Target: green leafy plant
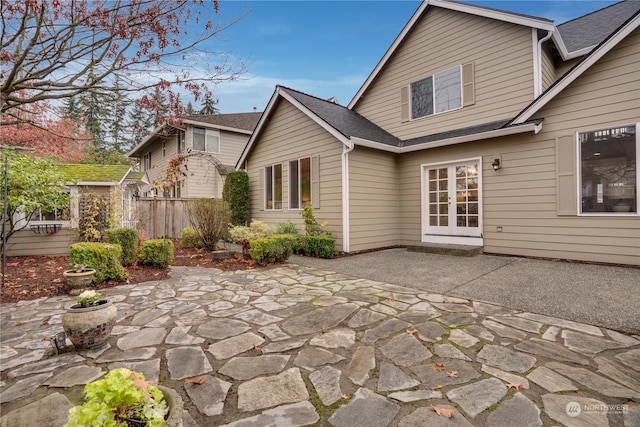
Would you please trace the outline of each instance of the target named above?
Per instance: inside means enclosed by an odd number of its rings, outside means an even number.
[[[187,204],[186,211],[189,218],[195,229],[197,230],[204,245],[208,250],[215,250],[218,242],[228,226],[230,219],[230,212],[228,203],[222,200],[201,198],[192,200]]]
[[[294,253],[309,256],[324,258],[329,258],[335,254],[335,239],[328,236],[299,236],[298,241],[298,245],[294,249]]]
[[[245,225],[248,219],[249,211],[249,177],[246,171],[234,171],[227,174],[223,190],[223,200],[227,201],[230,207],[231,213],[231,223],[235,225]]]
[[[129,425],[142,425],[152,427],[163,426],[169,410],[163,394],[159,389],[144,379],[143,375],[124,368],[118,368],[109,372],[103,379],[94,381],[86,385],[84,390],[85,402],[81,405],[70,408],[68,421],[65,427],[95,426],[116,427],[125,427]]]
[[[93,290],[86,290],[79,294],[76,300],[79,306],[83,308],[94,306],[99,303],[101,297],[99,293]]]
[[[191,227],[185,227],[181,232],[180,242],[180,246],[184,248],[191,248],[195,247],[199,248],[203,246],[202,240],[199,233],[195,228]]]
[[[85,242],[98,242],[102,241],[105,232],[109,227],[109,217],[111,214],[111,205],[109,195],[98,195],[92,192],[84,192],[79,197],[79,209],[80,213],[79,224],[79,232],[81,240]]]
[[[93,282],[96,283],[109,279],[120,280],[126,278],[126,272],[121,264],[122,250],[120,244],[113,244],[93,242],[79,242],[69,246],[69,254],[71,265],[81,264],[93,268],[96,272],[93,278]]]
[[[153,239],[142,242],[139,257],[139,263],[163,267],[167,267],[172,263],[174,256],[174,249],[173,242],[169,239]]]
[[[298,230],[297,230],[295,225],[290,221],[286,221],[288,222],[278,223],[276,229],[276,234],[291,234],[296,235],[298,234]]]
[[[137,230],[132,228],[115,228],[106,230],[105,235],[105,239],[107,243],[119,244],[122,249],[122,254],[121,259],[122,265],[127,266],[134,264],[137,259],[139,244],[139,234]]]
[[[327,220],[321,223],[318,223],[315,217],[314,209],[312,205],[308,205],[301,211],[301,215],[304,221],[306,234],[309,236],[325,236],[332,237],[332,232],[325,228],[328,224]]]
[[[275,228],[261,221],[256,220],[252,220],[250,226],[235,226],[230,228],[229,233],[229,238],[235,243],[242,245],[244,254],[247,255],[250,247],[250,241],[253,240],[269,236],[275,233]]]
[[[255,239],[250,241],[250,246],[249,253],[252,259],[257,263],[262,265],[285,262],[292,254],[294,248],[297,244],[297,236],[289,234],[290,235],[274,235],[267,237]]]

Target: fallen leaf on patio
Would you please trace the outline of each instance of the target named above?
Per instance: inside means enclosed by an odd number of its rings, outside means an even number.
[[[405,332],[408,334],[417,334],[418,332],[418,330],[416,329],[407,329]]]
[[[443,385],[441,384],[437,384],[436,387],[438,389],[442,389],[443,387]]]
[[[517,383],[509,382],[508,381],[507,386],[509,389],[514,388],[517,390],[519,390],[519,389],[522,385],[521,383]]]
[[[185,384],[196,384],[200,385],[203,384],[205,378],[201,377],[197,379],[187,379],[185,380]]]
[[[262,348],[259,346],[255,344],[254,343],[253,348],[254,350],[258,352],[262,353]]]
[[[452,372],[448,372],[447,375],[448,377],[457,378],[458,375],[457,371],[450,371]]]
[[[345,400],[349,398],[348,397],[346,394],[342,394],[341,397],[341,398]]]
[[[431,365],[431,368],[436,371],[443,371],[445,368],[444,364],[438,363],[434,364],[436,365]]]
[[[192,259],[194,259],[203,257],[203,254],[194,254],[189,257]]]
[[[444,408],[431,405],[432,410],[436,412],[437,415],[443,416],[447,418],[451,418],[456,409],[452,408]]]

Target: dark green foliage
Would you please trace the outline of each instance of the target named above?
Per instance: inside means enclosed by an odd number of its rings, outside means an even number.
[[[227,174],[223,191],[223,200],[227,201],[231,210],[231,223],[234,225],[246,225],[249,213],[249,177],[246,171],[234,171]]]
[[[169,239],[154,239],[145,241],[141,244],[139,258],[139,264],[146,264],[163,267],[167,267],[172,263],[174,255],[174,249],[173,242]]]
[[[297,254],[323,258],[330,258],[335,252],[335,241],[332,237],[326,236],[299,236],[297,242],[298,243],[294,251]]]
[[[287,221],[287,222],[277,224],[276,233],[277,234],[291,234],[296,235],[299,233],[298,232],[295,225],[291,221]]]
[[[284,262],[292,255],[293,251],[297,244],[298,236],[292,235],[273,235],[268,237],[255,239],[250,241],[249,253],[252,259],[257,263],[263,265]]]
[[[115,229],[110,229],[105,232],[105,241],[108,243],[116,243],[120,245],[122,249],[122,257],[121,261],[123,266],[130,266],[136,261],[138,253],[139,236],[138,231],[132,228],[117,228]]]
[[[120,244],[89,242],[73,243],[69,248],[70,265],[82,264],[87,268],[91,268],[97,270],[92,281],[95,283],[110,279],[120,280],[126,278],[126,273],[121,264],[122,250]]]
[[[202,239],[201,239],[200,235],[196,229],[191,227],[187,227],[182,230],[181,235],[180,242],[180,246],[184,248],[191,248],[195,247],[199,248],[203,247]]]

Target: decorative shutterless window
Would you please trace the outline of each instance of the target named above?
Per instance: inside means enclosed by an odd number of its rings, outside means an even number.
[[[193,127],[193,150],[201,151],[205,151],[211,153],[219,153],[219,131],[196,127]]]
[[[178,131],[177,136],[177,152],[180,153],[184,151],[185,149],[185,136],[183,131]]]
[[[302,159],[294,160],[289,162],[289,209],[301,209],[312,203],[311,196],[311,183],[312,179],[311,170],[311,157],[301,158]]]
[[[457,109],[462,108],[462,66],[457,66],[410,84],[410,95],[411,119],[415,119]]]
[[[265,167],[264,173],[265,191],[265,199],[264,204],[265,210],[277,210],[282,209],[282,164],[277,164]]]
[[[638,200],[637,195],[639,178],[638,173],[639,149],[640,145],[636,124],[632,125],[579,133],[578,138],[580,166],[581,213],[623,214],[638,213]]]
[[[143,155],[143,170],[145,171],[150,170],[152,166],[151,159],[151,152],[149,152]]]

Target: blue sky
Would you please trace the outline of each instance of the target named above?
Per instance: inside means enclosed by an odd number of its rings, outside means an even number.
[[[224,32],[210,49],[228,52],[230,61],[240,60],[246,64],[246,71],[238,81],[220,83],[213,87],[213,94],[219,101],[218,108],[221,113],[246,112],[256,107],[259,112],[265,108],[277,83],[322,98],[336,97],[341,105],[347,105],[420,4],[419,0],[375,1],[368,0],[352,1],[237,1],[221,0],[218,19],[223,23],[242,17],[238,22]],[[558,24],[614,3],[616,1],[590,1],[586,0],[552,1],[466,1],[470,3],[552,19]]]

